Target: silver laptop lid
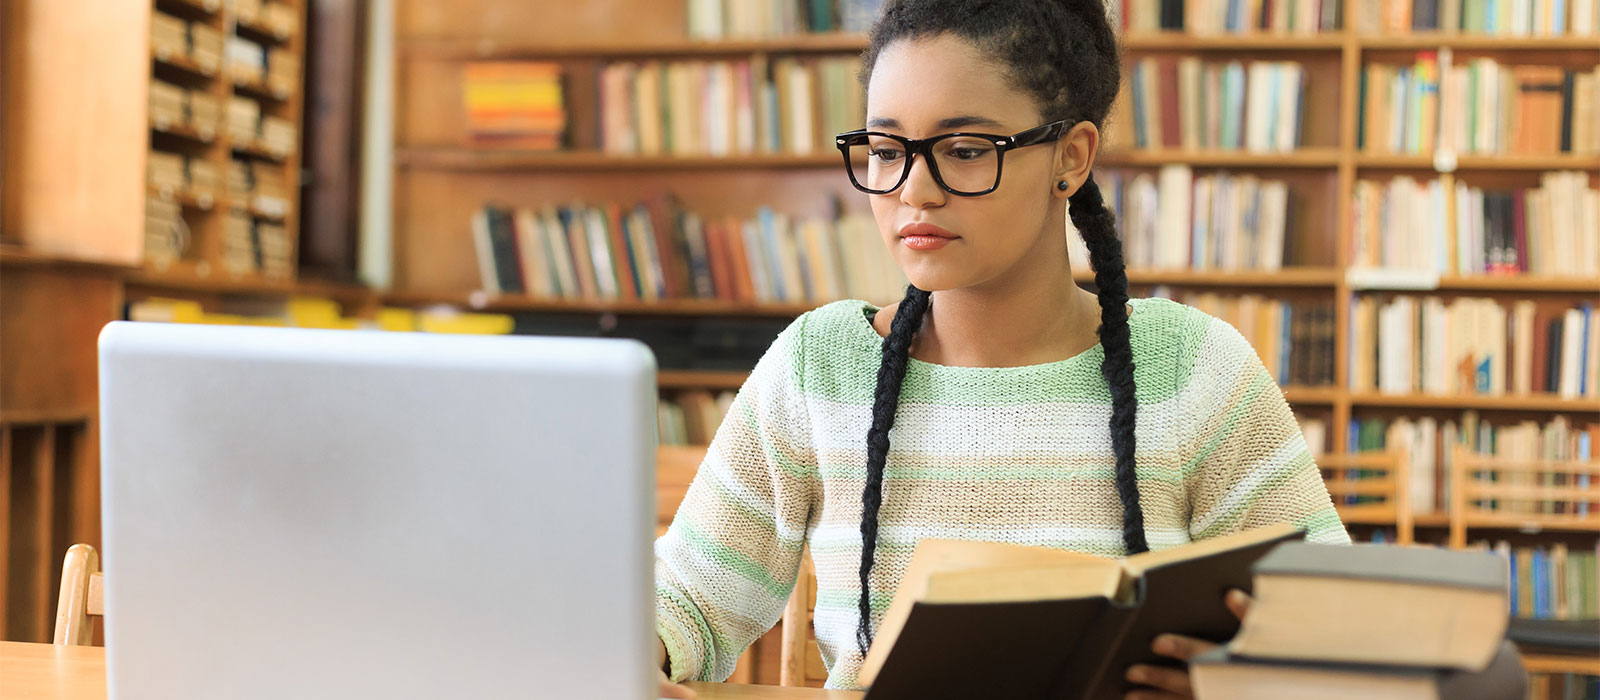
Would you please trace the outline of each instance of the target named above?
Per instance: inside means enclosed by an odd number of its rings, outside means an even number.
[[[102,486],[108,675],[111,700],[251,698],[640,698],[653,696],[654,360],[646,347],[633,341],[528,337],[485,337],[155,324],[113,323],[101,335]]]

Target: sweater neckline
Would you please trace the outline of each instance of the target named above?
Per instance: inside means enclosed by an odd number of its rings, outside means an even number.
[[[1029,375],[1055,372],[1072,369],[1079,365],[1090,363],[1097,369],[1103,356],[1103,346],[1098,342],[1077,354],[1067,358],[1050,362],[1016,366],[992,367],[952,365],[939,364],[908,357],[908,372],[919,371],[933,374],[990,375]],[[882,308],[863,300],[855,315],[854,328],[872,343],[871,348],[880,349],[884,337],[879,335],[864,313],[868,311],[875,313]],[[1128,301],[1130,307],[1129,322],[1138,314],[1144,299],[1135,298]]]

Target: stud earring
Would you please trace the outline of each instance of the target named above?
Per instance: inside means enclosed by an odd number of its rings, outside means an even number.
[[[1069,187],[1069,183],[1066,181],[1058,181],[1057,185],[1057,189],[1063,191],[1067,190]]]

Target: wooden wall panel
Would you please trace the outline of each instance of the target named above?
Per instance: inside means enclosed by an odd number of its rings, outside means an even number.
[[[85,12],[79,3],[54,0],[8,0],[4,3],[13,36],[6,37],[6,146],[2,166],[6,170],[3,223],[9,237],[29,243],[37,252],[132,264],[141,259],[145,171],[148,137],[145,115],[150,74],[149,3],[129,2],[98,3],[94,12]]]

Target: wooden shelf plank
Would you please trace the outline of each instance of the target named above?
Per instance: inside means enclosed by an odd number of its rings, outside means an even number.
[[[1502,154],[1498,155],[1462,155],[1458,157],[1454,170],[1459,171],[1521,171],[1568,170],[1600,170],[1600,157],[1592,154],[1553,154],[1545,155]],[[1394,154],[1360,152],[1355,155],[1357,168],[1376,169],[1435,170],[1434,158],[1424,155]]]
[[[1591,516],[1586,518],[1528,514],[1524,515],[1507,514],[1503,515],[1474,514],[1466,515],[1465,522],[1468,529],[1512,529],[1528,531],[1577,532],[1600,532],[1600,516]]]
[[[1265,50],[1304,51],[1311,50],[1338,50],[1345,44],[1345,35],[1341,33],[1323,32],[1312,34],[1276,34],[1245,33],[1198,36],[1180,32],[1134,34],[1122,36],[1121,42],[1124,48],[1131,51],[1220,51]]]
[[[217,206],[218,200],[216,196],[210,193],[203,192],[197,193],[186,189],[182,190],[172,190],[168,188],[160,188],[152,186],[147,189],[150,194],[164,201],[173,201],[184,207],[200,211],[208,211]]]
[[[677,389],[693,389],[736,390],[741,387],[750,374],[746,371],[712,371],[690,370],[663,370],[658,373],[658,386],[662,388]]]
[[[1459,396],[1439,396],[1419,394],[1392,395],[1373,393],[1352,393],[1350,399],[1352,404],[1359,406],[1462,410],[1468,409],[1543,412],[1591,412],[1600,411],[1600,400],[1592,398],[1563,398],[1551,395]]]
[[[235,17],[235,25],[238,36],[272,44],[287,44],[292,37],[290,33],[279,33],[259,22]]]
[[[1099,165],[1132,167],[1143,166],[1152,167],[1173,164],[1184,164],[1196,167],[1271,168],[1333,168],[1339,165],[1339,151],[1334,148],[1312,147],[1286,152],[1258,152],[1223,150],[1191,151],[1162,149],[1142,149],[1105,152],[1099,156]]]
[[[722,156],[628,156],[589,151],[522,152],[514,151],[476,150],[460,148],[403,148],[396,151],[396,162],[403,167],[445,170],[504,171],[537,170],[570,171],[691,170],[711,170],[749,168],[799,168],[842,167],[842,158],[837,152],[808,155],[774,154],[757,154]]]
[[[214,14],[220,9],[222,4],[221,0],[156,0],[156,5],[158,9],[175,13],[193,18],[205,18]]]
[[[865,34],[817,33],[768,38],[713,40],[681,40],[648,42],[619,42],[556,44],[522,44],[489,40],[403,39],[399,46],[401,55],[407,57],[453,60],[488,59],[549,59],[599,57],[649,57],[708,56],[762,53],[856,53],[868,48]]]
[[[754,304],[702,299],[676,299],[653,302],[630,302],[606,300],[580,300],[554,299],[515,295],[494,296],[481,293],[392,292],[383,296],[383,303],[397,306],[414,307],[433,305],[448,305],[477,310],[506,312],[515,311],[561,313],[612,313],[630,315],[691,316],[740,316],[793,318],[822,304]]]
[[[282,163],[289,157],[285,154],[280,154],[269,150],[257,143],[236,143],[231,145],[232,150],[237,154],[244,155],[277,163]]]
[[[1600,675],[1600,658],[1578,654],[1567,655],[1550,653],[1542,651],[1521,654],[1524,669],[1531,673],[1563,674],[1568,673],[1590,675]]]
[[[186,125],[178,124],[160,124],[152,123],[151,129],[153,133],[175,138],[198,145],[210,145],[215,139],[216,133],[202,132]]]
[[[1128,271],[1129,284],[1134,285],[1212,286],[1265,288],[1333,288],[1339,277],[1337,269],[1329,267],[1291,267],[1272,272],[1247,270],[1231,271],[1209,270],[1163,270],[1133,269]],[[1087,270],[1074,271],[1074,278],[1081,284],[1093,283],[1093,273]]]
[[[234,78],[232,84],[235,91],[252,98],[277,102],[283,102],[288,100],[290,96],[289,91],[274,91],[263,81],[252,81]]]
[[[1568,278],[1533,276],[1461,276],[1441,277],[1438,289],[1453,291],[1491,291],[1521,293],[1534,292],[1564,292],[1594,294],[1600,294],[1600,279],[1592,278]]]
[[[374,298],[374,292],[364,285],[346,284],[310,279],[275,280],[257,275],[234,277],[224,274],[201,276],[190,273],[171,271],[166,272],[144,269],[137,269],[127,272],[126,281],[129,286],[155,291],[160,290],[223,294],[251,294],[271,296],[294,296],[298,295],[328,297],[342,301],[359,301]]]
[[[1338,395],[1338,391],[1331,387],[1307,387],[1290,385],[1282,387],[1282,391],[1286,400],[1292,404],[1329,404],[1334,403]]]
[[[174,70],[191,78],[202,80],[208,80],[216,76],[218,69],[213,66],[205,66],[195,61],[189,56],[152,56],[153,64],[158,67],[162,67]]]
[[[1449,48],[1457,50],[1501,50],[1505,51],[1522,50],[1583,50],[1600,51],[1600,37],[1554,36],[1535,37],[1499,36],[1480,34],[1468,34],[1417,33],[1404,35],[1359,37],[1358,42],[1363,50],[1408,50]]]

